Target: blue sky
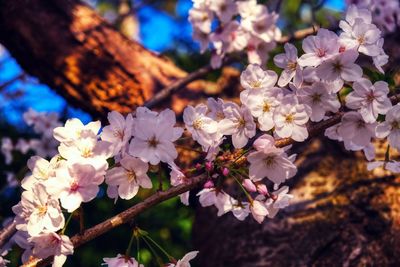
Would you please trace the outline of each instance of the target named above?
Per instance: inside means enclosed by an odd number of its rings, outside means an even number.
[[[138,14],[140,25],[141,42],[148,48],[155,51],[160,52],[170,48],[174,48],[178,39],[181,38],[189,41],[191,37],[191,29],[190,25],[187,21],[187,15],[191,5],[191,0],[179,0],[176,9],[177,19],[166,13],[147,6],[141,8]],[[14,92],[22,87],[26,93],[19,101],[23,106],[32,108],[39,111],[54,111],[61,112],[66,106],[66,102],[45,85],[41,85],[36,82],[25,82],[27,83],[16,82],[7,88],[7,92]],[[0,59],[2,61],[6,59],[0,69],[0,84],[15,77],[21,73],[21,69],[15,61],[7,54],[3,54]],[[15,107],[15,103],[8,101],[0,96],[0,109],[4,110],[9,121],[17,125],[21,122],[21,111]],[[326,0],[326,6],[333,9],[340,10],[344,10],[344,0]],[[68,115],[72,117],[77,117],[86,122],[91,118],[85,113],[75,109],[69,108]]]

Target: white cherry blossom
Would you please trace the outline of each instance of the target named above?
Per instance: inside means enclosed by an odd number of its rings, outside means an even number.
[[[279,137],[283,138],[290,137],[294,140],[299,142],[303,141],[308,138],[308,133],[307,129],[306,124],[310,117],[307,114],[305,106],[299,103],[297,97],[291,94],[288,94],[282,99],[280,104],[275,111],[274,116],[275,128],[275,132]]]
[[[106,265],[109,267],[144,267],[144,265],[139,263],[135,258],[124,255],[118,254],[116,257],[112,258],[103,258],[104,263],[101,265]]]

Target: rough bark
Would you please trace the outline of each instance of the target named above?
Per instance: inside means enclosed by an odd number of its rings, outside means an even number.
[[[39,80],[54,89],[70,103],[84,110],[97,117],[103,117],[109,110],[116,110],[125,113],[132,111],[137,106],[152,98],[155,93],[175,80],[185,77],[187,73],[176,66],[168,59],[158,55],[144,48],[138,43],[128,39],[121,34],[89,7],[76,0],[1,0],[0,5],[0,41],[10,52],[26,72],[39,78]],[[192,83],[189,87],[195,91],[202,86]],[[190,98],[194,91],[187,93],[179,97]]]
[[[299,173],[290,182],[295,199],[291,206],[272,219],[267,219],[260,225],[251,218],[241,223],[230,214],[217,218],[215,208],[198,208],[194,229],[195,248],[201,251],[198,258],[199,266],[223,267],[228,266],[244,267],[330,266],[399,266],[400,241],[400,205],[399,176],[395,177],[383,172],[367,172],[364,156],[346,152],[336,143],[324,139],[314,141],[311,146],[305,145],[295,148],[301,155],[298,161]],[[382,157],[385,150],[383,145],[379,156]]]

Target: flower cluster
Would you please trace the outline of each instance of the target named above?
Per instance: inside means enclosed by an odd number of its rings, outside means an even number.
[[[366,8],[370,10],[372,14],[372,21],[383,31],[387,32],[391,32],[395,31],[397,26],[399,25],[400,9],[399,0],[361,0],[363,1],[357,0],[346,0],[347,4],[355,4],[359,8]]]
[[[200,43],[202,53],[212,44],[212,55],[211,64],[215,68],[220,66],[225,55],[229,53],[246,50],[249,62],[262,65],[267,61],[269,52],[276,47],[276,41],[280,39],[281,33],[276,24],[279,15],[274,12],[269,12],[265,5],[257,4],[256,0],[241,1],[229,0],[194,0],[193,8],[189,11],[189,19],[193,28],[193,39]]]

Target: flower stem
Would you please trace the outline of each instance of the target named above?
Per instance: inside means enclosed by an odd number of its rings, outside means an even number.
[[[61,229],[60,235],[63,235],[65,232],[67,227],[71,220],[73,216],[73,212],[74,213],[73,211],[69,216],[62,230]]]
[[[152,254],[155,258],[156,262],[161,266],[159,267],[163,267],[164,265],[161,259],[158,254],[152,246],[146,239],[144,236],[140,236],[146,244],[147,246],[150,250]]]
[[[169,254],[155,241],[148,235],[143,235],[144,238],[146,238],[153,244],[162,252],[167,256],[169,260],[173,260],[174,258]]]
[[[136,229],[133,229],[131,237],[129,242],[128,247],[125,253],[126,258],[127,257],[130,257],[130,253],[134,238],[135,238],[136,234]]]

